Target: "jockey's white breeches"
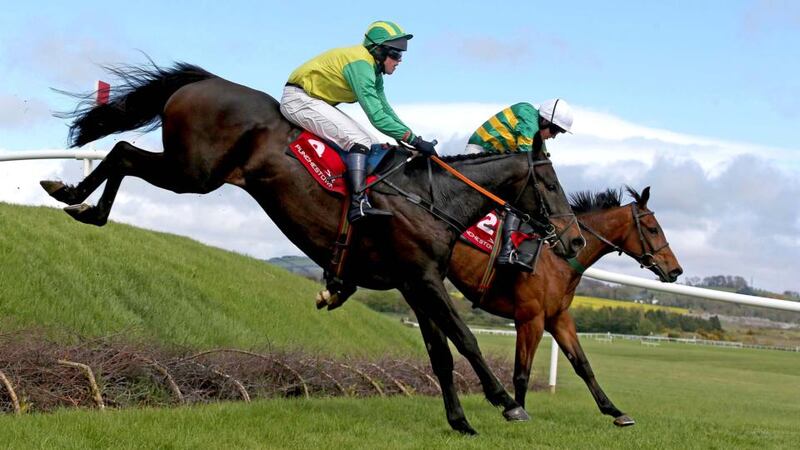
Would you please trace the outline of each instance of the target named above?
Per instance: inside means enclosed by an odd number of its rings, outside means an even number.
[[[481,153],[485,151],[486,151],[482,146],[474,144],[467,144],[464,153],[467,154],[472,154]]]
[[[286,85],[280,103],[280,111],[289,121],[325,139],[334,143],[346,151],[350,150],[355,144],[360,144],[368,148],[373,144],[377,144],[381,142],[354,120],[342,111],[322,100],[311,97],[301,87]]]

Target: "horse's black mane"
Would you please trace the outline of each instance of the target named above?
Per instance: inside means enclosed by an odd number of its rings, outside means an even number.
[[[484,151],[479,153],[464,154],[460,154],[448,156],[440,156],[440,160],[441,159],[446,162],[453,162],[467,160],[478,159],[493,156],[503,156],[501,155],[510,156],[514,153],[503,153],[496,151]]]
[[[621,189],[608,188],[604,191],[596,192],[586,191],[582,191],[570,194],[570,205],[574,213],[585,213],[613,208],[621,205],[622,193]]]
[[[604,191],[595,192],[587,191],[582,191],[570,194],[570,205],[574,213],[585,213],[603,210],[621,206],[623,193],[623,189],[608,188]],[[639,202],[641,198],[639,193],[634,189],[626,185],[624,189],[635,201]]]
[[[642,198],[641,197],[641,196],[636,190],[631,187],[627,185],[625,185],[625,189],[628,194],[638,203],[641,203]],[[649,187],[644,189],[646,190],[644,191],[649,191]]]

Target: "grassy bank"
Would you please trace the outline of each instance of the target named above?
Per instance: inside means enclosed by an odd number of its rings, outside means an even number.
[[[424,355],[419,334],[354,302],[336,312],[316,311],[314,297],[320,285],[256,259],[204,245],[190,239],[114,223],[99,228],[78,223],[58,209],[0,204],[0,327],[4,329],[38,327],[89,336],[123,333],[163,343],[193,347],[296,348],[332,354],[380,355],[385,353]]]

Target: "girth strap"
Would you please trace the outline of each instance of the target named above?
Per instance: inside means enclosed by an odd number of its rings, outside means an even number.
[[[348,219],[349,205],[349,200],[344,199],[340,215],[337,237],[332,250],[332,255],[328,271],[326,271],[326,281],[330,283],[332,281],[341,283],[345,265],[348,253],[353,231]]]
[[[495,261],[502,246],[495,238],[495,243],[488,259],[487,265],[484,271],[484,273],[478,288],[478,293],[481,295],[477,304],[478,305],[482,304],[485,296],[491,286],[495,272]],[[498,216],[497,230],[502,230],[503,224],[505,217],[503,216]]]

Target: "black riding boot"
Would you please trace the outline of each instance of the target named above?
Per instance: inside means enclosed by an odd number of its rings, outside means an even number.
[[[528,272],[533,272],[532,266],[520,260],[513,243],[512,236],[513,232],[517,231],[520,224],[520,220],[515,214],[510,211],[506,211],[503,227],[501,235],[502,241],[502,247],[496,259],[496,263],[501,266],[513,265],[520,270]]]
[[[368,149],[365,147],[357,144],[350,149],[345,158],[345,162],[347,166],[350,183],[351,193],[351,200],[350,209],[348,215],[348,220],[353,223],[367,216],[392,216],[392,212],[374,208],[370,204],[366,192],[359,192],[365,187],[367,153]]]

